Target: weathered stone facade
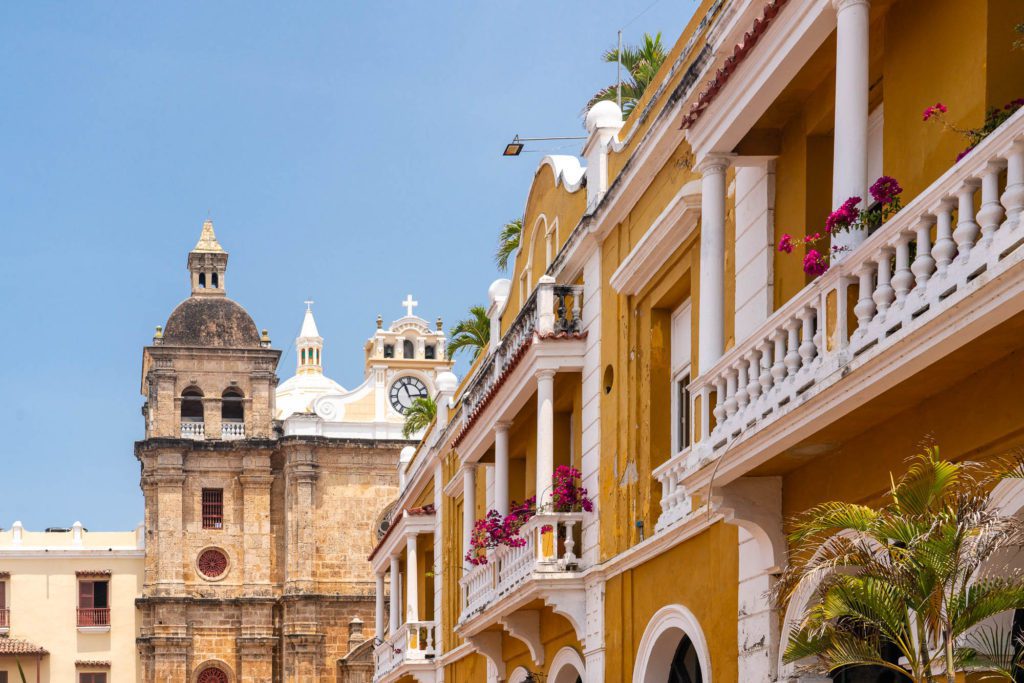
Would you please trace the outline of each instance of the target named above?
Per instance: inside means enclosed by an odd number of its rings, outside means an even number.
[[[375,523],[397,491],[396,471],[399,451],[407,442],[281,435],[273,419],[278,356],[241,307],[225,298],[223,286],[227,257],[213,236],[211,224],[189,259],[193,295],[172,314],[164,336],[160,332],[142,356],[147,438],[135,444],[145,501],[146,559],[139,643],[145,682],[194,682],[207,667],[221,669],[231,681],[335,681],[344,668],[338,664],[353,646],[353,623],[360,638],[373,638],[373,632],[363,633],[359,622],[373,623],[375,581],[366,559],[375,541]],[[204,512],[204,489],[216,492],[218,502]],[[211,549],[217,562],[202,570],[198,558]]]

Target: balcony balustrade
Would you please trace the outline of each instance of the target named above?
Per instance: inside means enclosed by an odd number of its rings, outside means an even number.
[[[110,627],[110,608],[77,608],[77,627]]]
[[[228,421],[222,423],[221,430],[221,436],[222,440],[239,440],[245,438],[245,426],[243,422],[226,422]]]
[[[464,393],[462,402],[467,415],[472,415],[491,392],[496,384],[519,358],[522,351],[536,338],[540,339],[561,334],[575,334],[582,331],[581,312],[583,287],[578,285],[558,285],[553,282],[541,281],[527,300],[505,334],[481,366]]]
[[[205,424],[202,422],[182,422],[180,432],[181,438],[186,439],[201,440],[205,439]]]
[[[474,567],[461,580],[464,607],[460,619],[464,621],[487,608],[531,579],[542,578],[546,574],[582,571],[581,548],[583,512],[565,513],[540,513],[531,518],[519,532],[527,543],[518,547],[501,546],[488,554],[488,563]]]
[[[951,311],[964,308],[966,299],[1007,275],[1024,260],[1024,113],[1020,110],[831,269],[802,290],[690,385],[696,415],[703,415],[695,436],[699,439],[690,450],[671,459],[653,473],[663,486],[661,528],[686,516],[690,510],[689,497],[679,482],[721,454],[727,445],[745,439],[799,406],[809,397],[837,383],[863,363],[891,351],[907,335]],[[706,412],[714,394],[713,426]],[[980,190],[980,209],[975,213],[975,199]],[[847,301],[857,301],[850,312]]]
[[[375,666],[374,681],[378,681],[405,664],[414,663],[424,663],[434,659],[436,652],[437,623],[433,621],[418,621],[404,624],[386,637],[374,650]]]

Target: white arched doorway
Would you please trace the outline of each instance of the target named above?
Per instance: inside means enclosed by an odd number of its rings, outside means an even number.
[[[574,648],[566,646],[557,652],[548,670],[547,683],[576,683],[580,681],[586,682],[586,670],[584,661],[580,654]]]
[[[529,672],[525,667],[519,666],[512,671],[507,683],[524,683],[528,680]]]
[[[632,678],[635,683],[668,683],[675,668],[684,672],[690,679],[689,683],[711,683],[710,655],[705,637],[698,621],[691,611],[678,603],[661,608],[648,623],[639,645]]]

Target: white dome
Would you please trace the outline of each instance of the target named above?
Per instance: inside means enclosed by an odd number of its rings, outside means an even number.
[[[411,461],[416,451],[416,447],[412,446],[405,446],[400,452],[399,463],[407,463]]]
[[[489,302],[493,303],[500,298],[507,298],[511,288],[511,280],[503,278],[494,281],[488,288],[488,296]]]
[[[456,375],[449,371],[445,371],[438,374],[435,380],[435,385],[440,392],[454,392],[458,385],[458,379]]]
[[[324,395],[345,393],[346,391],[340,384],[319,373],[306,373],[293,376],[281,384],[276,391],[276,410],[275,419],[284,419],[296,413],[313,413],[313,402]]]
[[[585,120],[585,125],[588,132],[593,133],[595,129],[599,128],[616,127],[621,127],[623,121],[622,112],[616,103],[609,101],[600,101],[593,106],[588,113]]]

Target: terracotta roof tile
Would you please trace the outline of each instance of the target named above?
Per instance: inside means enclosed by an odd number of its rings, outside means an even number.
[[[19,655],[49,655],[48,651],[42,647],[25,640],[6,637],[0,637],[0,656]]]

